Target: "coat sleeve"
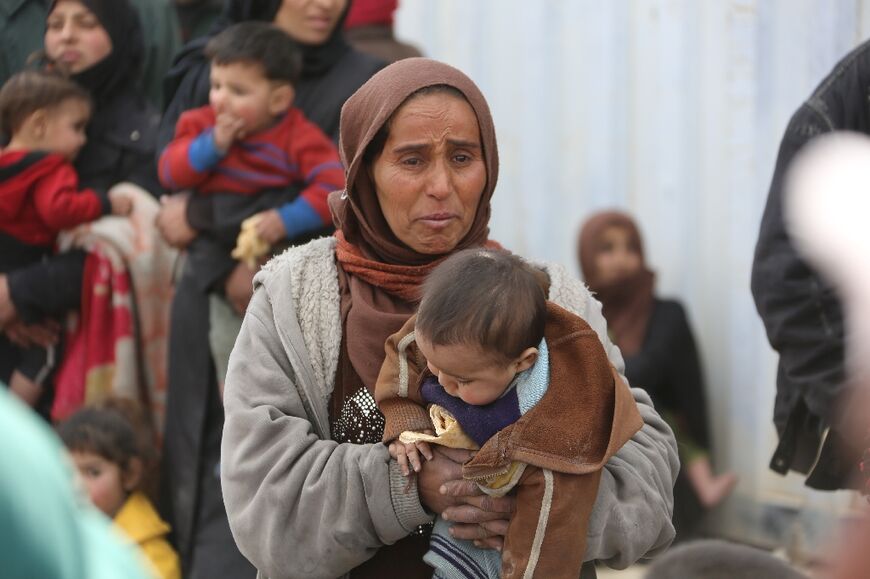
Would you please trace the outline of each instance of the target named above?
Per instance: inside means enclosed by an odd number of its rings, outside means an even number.
[[[315,124],[304,121],[295,133],[291,143],[290,157],[298,164],[299,175],[305,184],[296,202],[306,202],[319,218],[319,222],[312,221],[310,227],[321,227],[332,223],[332,218],[328,204],[328,195],[334,191],[343,189],[345,185],[344,171],[336,146]],[[288,238],[293,238],[307,231],[300,229],[292,231],[288,230]],[[301,227],[304,221],[299,221]]]
[[[96,220],[105,213],[110,212],[111,207],[92,189],[78,190],[78,177],[70,165],[61,165],[53,172],[37,182],[34,189],[33,195],[35,207],[39,216],[47,226],[56,232]]]
[[[213,126],[206,126],[202,118],[202,108],[183,113],[178,121],[174,137],[162,151],[158,163],[158,173],[162,186],[172,191],[194,189],[211,177],[212,171],[224,155],[215,149],[213,138]]]
[[[305,408],[307,403],[296,388],[294,371],[276,330],[272,309],[264,287],[255,290],[230,359],[224,394],[225,420],[222,443],[221,477],[224,499],[232,532],[241,552],[265,575],[271,578],[333,578],[344,574],[374,555],[378,548],[407,536],[419,525],[431,520],[419,503],[416,486],[410,487],[383,444],[339,444],[317,436]]]
[[[794,156],[814,137],[834,130],[830,119],[823,117],[805,104],[793,115],[782,140],[761,224],[752,270],[751,287],[756,306],[765,326],[770,344],[780,354],[778,383],[784,403],[802,395],[811,412],[831,423],[836,400],[844,385],[844,329],[842,308],[834,291],[798,254],[786,230],[783,214],[783,190],[784,178]],[[775,419],[779,427],[783,427],[788,409],[778,404]]]
[[[385,443],[391,442],[403,432],[409,430],[419,432],[433,427],[417,387],[422,369],[417,363],[418,358],[411,334],[414,330],[416,317],[412,316],[399,331],[389,337],[385,344],[385,358],[375,385],[375,399],[385,419],[385,426],[383,439]]]
[[[664,551],[674,539],[675,531],[672,523],[673,507],[673,488],[679,469],[677,445],[672,431],[656,411],[647,393],[640,388],[632,388],[632,393],[644,423],[642,428],[607,462],[603,470],[597,497],[589,521],[585,560],[600,560],[614,568],[625,568],[642,558],[651,558]],[[585,291],[587,299],[583,317],[598,334],[612,364],[622,374],[624,370],[624,362],[618,348],[607,337],[606,322],[601,312],[601,304]]]

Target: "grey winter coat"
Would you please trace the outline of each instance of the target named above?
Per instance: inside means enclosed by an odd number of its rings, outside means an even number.
[[[224,394],[225,414],[221,467],[224,500],[234,537],[242,553],[269,578],[331,578],[343,575],[373,555],[379,547],[396,542],[430,519],[414,492],[405,492],[406,482],[383,444],[339,444],[329,439],[328,406],[338,361],[341,336],[338,281],[332,237],[291,249],[271,261],[255,278],[255,290],[230,359]],[[642,389],[632,390],[645,425],[606,465],[590,522],[585,560],[598,559],[617,569],[664,551],[674,537],[672,488],[679,469],[675,438]],[[613,364],[622,372],[622,356],[607,336],[600,305],[581,283],[559,266],[544,265],[551,279],[549,299],[583,317],[597,332]]]

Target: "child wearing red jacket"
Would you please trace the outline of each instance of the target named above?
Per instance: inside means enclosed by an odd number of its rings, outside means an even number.
[[[228,28],[209,42],[204,53],[211,59],[209,105],[182,113],[177,124],[174,138],[161,154],[158,170],[162,184],[173,191],[192,190],[194,196],[210,196],[214,223],[220,224],[216,231],[201,232],[188,249],[188,266],[204,291],[210,294],[210,330],[213,354],[218,366],[218,382],[222,382],[227,355],[226,337],[231,348],[237,317],[221,294],[223,281],[235,264],[227,260],[244,221],[255,215],[255,219],[245,224],[245,234],[251,233],[249,223],[253,225],[258,249],[253,256],[242,251],[248,246],[241,235],[234,255],[252,261],[268,251],[269,247],[285,239],[293,240],[322,230],[333,222],[326,200],[330,192],[344,188],[344,172],[336,147],[328,137],[292,105],[295,96],[294,85],[301,73],[301,53],[291,37],[275,26],[261,22],[243,22]]]
[[[78,190],[78,177],[71,163],[85,142],[85,128],[91,113],[90,95],[72,81],[48,72],[26,71],[13,76],[0,91],[0,132],[9,137],[9,143],[0,150],[0,273],[6,273],[38,261],[54,251],[57,234],[62,230],[95,220],[105,214],[127,215],[132,207],[130,199],[120,196],[110,198],[91,189]],[[31,406],[35,405],[41,395],[44,383],[56,360],[54,348],[18,347],[5,336],[0,336],[0,363],[11,390]]]

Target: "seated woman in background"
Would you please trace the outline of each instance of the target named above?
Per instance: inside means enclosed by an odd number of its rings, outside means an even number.
[[[625,374],[631,385],[647,389],[657,409],[673,429],[678,441],[682,468],[674,490],[674,521],[678,539],[693,532],[705,510],[716,506],[731,493],[738,479],[732,472],[714,476],[709,458],[710,448],[709,422],[707,417],[705,387],[696,345],[683,308],[677,301],[660,299],[654,295],[655,274],[646,267],[640,233],[635,223],[628,215],[617,212],[601,212],[589,218],[581,229],[578,253],[582,274],[589,288],[601,302],[612,340],[618,345],[625,359]]]

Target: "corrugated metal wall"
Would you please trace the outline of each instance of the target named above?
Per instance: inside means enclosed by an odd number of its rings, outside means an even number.
[[[494,238],[525,256],[561,262],[577,271],[574,254],[577,227],[592,210],[617,205],[637,215],[646,236],[648,259],[658,273],[660,293],[682,299],[687,306],[703,352],[719,464],[737,470],[742,478],[738,494],[749,504],[765,503],[825,510],[842,504],[842,498],[805,490],[799,477],[780,478],[766,469],[776,439],[771,425],[775,364],[748,289],[753,249],[780,138],[790,115],[838,59],[870,34],[870,0],[553,0],[403,0],[397,19],[397,36],[414,42],[428,55],[462,68],[480,85],[494,112],[502,162],[492,226]]]

